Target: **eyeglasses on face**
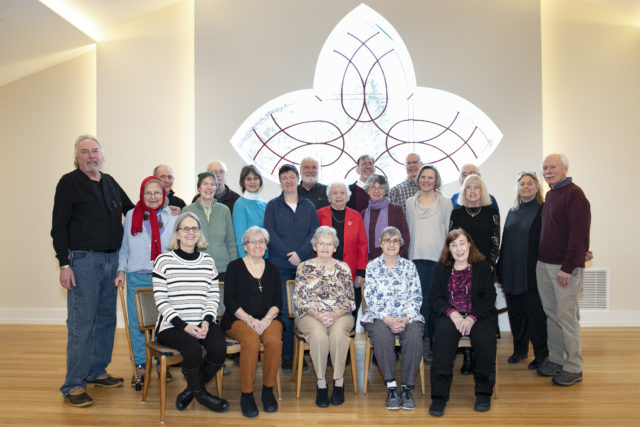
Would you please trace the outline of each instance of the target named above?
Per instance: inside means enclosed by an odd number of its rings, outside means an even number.
[[[399,238],[386,238],[382,239],[383,244],[384,243],[387,244],[399,245],[401,241]]]
[[[200,231],[199,227],[195,226],[189,227],[184,226],[186,227],[180,227],[177,229],[185,233],[197,233]]]
[[[157,192],[145,191],[143,194],[144,196],[149,197],[161,197],[163,193],[161,192]]]
[[[259,240],[250,240],[246,241],[246,244],[255,245],[253,246],[258,245],[263,246],[261,245],[266,245],[266,241],[262,239]]]

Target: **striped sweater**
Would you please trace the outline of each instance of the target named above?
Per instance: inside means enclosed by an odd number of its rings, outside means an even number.
[[[159,314],[156,326],[156,333],[172,327],[183,329],[187,324],[200,325],[204,320],[215,321],[220,295],[217,277],[218,273],[213,259],[209,254],[202,252],[195,252],[190,255],[178,250],[160,254],[155,261],[153,269],[153,287],[154,297]]]

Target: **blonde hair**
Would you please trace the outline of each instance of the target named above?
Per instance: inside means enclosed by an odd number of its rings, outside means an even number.
[[[544,202],[544,197],[542,193],[542,187],[537,177],[535,172],[523,172],[518,173],[515,189],[515,200],[513,208],[515,210],[519,209],[520,205],[522,201],[519,191],[520,182],[523,177],[527,176],[531,178],[536,184],[537,190],[535,198],[538,204],[542,205]]]
[[[480,176],[474,174],[468,176],[464,181],[459,193],[458,200],[458,204],[462,206],[467,206],[467,202],[465,193],[465,189],[470,185],[475,184],[479,185],[481,188],[481,197],[480,202],[481,206],[488,206],[492,204],[490,196],[487,190],[484,182]]]
[[[198,240],[196,243],[196,250],[203,250],[207,248],[207,243],[205,238],[201,231],[201,223],[197,216],[193,213],[189,212],[185,212],[180,215],[177,219],[175,223],[174,228],[171,239],[168,246],[168,249],[175,250],[180,248],[179,241],[177,237],[178,230],[181,226],[182,222],[187,218],[192,218],[197,222],[198,228]]]

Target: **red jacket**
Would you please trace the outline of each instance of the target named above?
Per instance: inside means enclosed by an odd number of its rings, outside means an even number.
[[[352,278],[355,282],[356,270],[365,270],[368,262],[367,243],[366,234],[362,217],[357,211],[347,207],[345,214],[344,236],[343,239],[343,261],[347,263],[351,270]],[[332,226],[332,222],[331,205],[317,210],[318,217],[321,225]]]

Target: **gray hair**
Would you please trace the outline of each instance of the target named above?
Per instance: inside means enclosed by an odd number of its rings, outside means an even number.
[[[340,243],[335,229],[331,227],[327,226],[319,226],[316,230],[311,240],[311,244],[314,248],[319,239],[323,237],[331,237],[333,241],[335,247],[337,247]]]
[[[395,236],[399,237],[400,241],[400,247],[401,247],[405,244],[404,240],[400,231],[397,227],[392,226],[388,226],[383,229],[383,230],[380,237],[380,241],[388,237],[390,238]]]
[[[215,162],[216,162],[220,163],[222,167],[226,174],[227,170],[227,165],[221,160],[217,159],[213,159],[215,160],[210,161],[208,165],[207,166],[207,171],[210,171],[210,165]]]
[[[315,158],[311,157],[304,157],[300,162],[300,166],[302,169],[302,165],[306,162],[311,162],[315,163],[318,168],[320,167],[319,163]]]
[[[544,157],[541,162],[540,167],[543,170],[544,160],[550,156],[559,156],[563,165],[564,169],[569,167],[569,161],[566,155],[565,155],[561,153],[553,153]]]
[[[251,237],[260,234],[262,235],[267,246],[269,243],[269,235],[268,231],[264,228],[255,225],[248,228],[244,233],[242,237],[242,244],[244,245],[248,243]]]
[[[76,140],[74,144],[74,165],[77,169],[79,166],[77,159],[77,147],[79,143],[85,140],[89,140],[93,141],[97,144],[100,151],[101,157],[104,157],[103,153],[103,149],[100,143],[95,136],[87,134],[83,135],[80,135]]]
[[[350,198],[351,194],[351,192],[347,184],[341,181],[336,181],[331,183],[327,186],[326,193],[326,194],[329,199],[331,190],[334,186],[344,186],[345,189],[347,194],[347,198]]]
[[[364,187],[364,189],[367,193],[369,191],[369,187],[373,184],[378,184],[384,187],[385,191],[385,195],[387,195],[389,191],[389,185],[387,180],[383,175],[377,174],[373,174],[368,178]]]

